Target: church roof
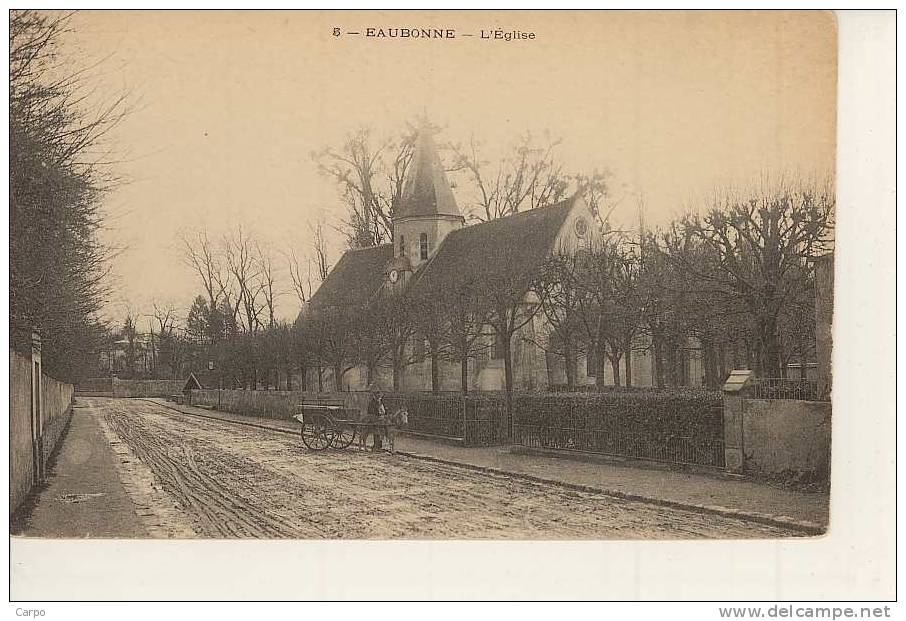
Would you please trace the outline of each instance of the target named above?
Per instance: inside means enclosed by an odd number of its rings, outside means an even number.
[[[312,308],[337,306],[341,307],[353,307],[363,305],[369,301],[377,292],[384,280],[384,269],[394,254],[392,243],[368,248],[349,250],[344,254],[312,297],[311,304]]]
[[[508,286],[524,281],[536,272],[549,255],[559,232],[573,205],[574,197],[555,204],[455,230],[446,237],[434,257],[420,269],[410,289],[414,295],[445,289],[453,289],[472,282],[499,283]]]
[[[437,151],[430,128],[423,128],[418,134],[410,169],[407,173],[399,204],[394,215],[395,219],[411,217],[445,215],[462,217],[456,202],[447,177]]]
[[[443,241],[435,256],[418,270],[409,286],[409,293],[415,295],[428,295],[441,290],[453,290],[465,284],[483,282],[492,286],[528,286],[528,281],[537,271],[550,254],[557,236],[573,206],[574,197],[549,206],[538,208],[503,218],[470,226],[451,232]],[[311,308],[338,307],[353,308],[363,306],[373,300],[384,283],[386,269],[393,259],[393,245],[386,245],[346,251],[312,298]]]

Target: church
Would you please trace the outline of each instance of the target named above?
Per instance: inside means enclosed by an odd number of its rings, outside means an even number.
[[[394,216],[392,243],[345,252],[313,296],[307,312],[328,313],[333,309],[363,308],[378,296],[409,291],[436,291],[450,283],[491,277],[505,282],[509,271],[539,270],[553,254],[572,253],[601,239],[592,212],[578,193],[564,201],[497,219],[467,226],[455,198],[430,131],[422,130],[418,134],[413,157]],[[540,310],[519,328],[511,340],[514,390],[544,390],[567,383],[564,356],[544,350],[543,344],[552,332]],[[506,387],[504,355],[491,326],[486,326],[479,338],[487,341],[469,361],[467,371],[459,361],[438,359],[438,390],[460,391],[465,373],[469,390],[502,390]],[[390,363],[369,374],[364,364],[350,364],[337,387],[331,368],[309,369],[305,376],[308,390],[326,389],[365,390],[370,385],[389,391],[394,385]],[[404,391],[432,390],[432,361],[424,356],[425,342],[413,337],[407,364],[398,370],[397,387]],[[596,369],[581,353],[576,363],[576,384],[590,384],[613,384],[611,369]],[[635,385],[651,385],[650,359],[643,354],[631,360]],[[529,289],[523,293],[523,306],[530,309],[537,300]]]

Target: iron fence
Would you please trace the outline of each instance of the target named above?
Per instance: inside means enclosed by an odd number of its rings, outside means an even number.
[[[827,401],[828,399],[819,393],[818,383],[816,380],[784,378],[752,378],[747,385],[747,396],[756,399],[784,399],[814,401]]]
[[[530,447],[578,451],[681,464],[724,468],[723,410],[720,396],[715,393],[682,391],[654,391],[646,393],[563,394],[529,399],[518,396],[514,404],[514,443]]]
[[[670,435],[658,437],[623,429],[585,429],[515,424],[514,428],[517,444],[530,447],[576,451],[670,463],[724,468],[724,440],[718,437],[704,438]]]
[[[492,445],[500,441],[499,429],[502,406],[497,406],[487,407],[488,398],[455,392],[412,392],[408,393],[389,393],[384,395],[385,407],[391,411],[400,408],[405,408],[409,414],[407,431],[459,441],[472,446]]]

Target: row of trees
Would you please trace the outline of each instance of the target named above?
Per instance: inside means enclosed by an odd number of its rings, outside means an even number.
[[[329,268],[322,229],[313,229],[315,241],[305,270],[292,252],[285,255],[290,283],[281,282],[270,256],[243,231],[215,242],[202,232],[183,238],[186,261],[198,276],[204,292],[192,305],[181,332],[176,327],[172,350],[180,353],[184,368],[203,369],[210,360],[230,384],[286,386],[294,373],[326,389],[324,369],[341,382],[351,368],[362,364],[370,381],[381,367],[391,368],[396,387],[406,366],[425,357],[431,360],[433,388],[440,389],[439,361],[459,362],[463,389],[468,389],[469,361],[493,348],[504,361],[507,387],[512,388],[514,338],[535,315],[543,314],[546,333],[530,336],[546,351],[564,359],[568,384],[577,382],[577,361],[584,355],[598,370],[610,365],[615,384],[633,384],[631,357],[643,349],[652,355],[654,383],[661,386],[690,383],[685,359],[692,342],[701,354],[705,383],[716,387],[730,367],[748,366],[765,376],[780,376],[789,362],[812,360],[814,284],[810,260],[832,246],[834,191],[816,183],[782,182],[738,192],[724,191],[663,229],[627,233],[609,229],[608,212],[616,201],[608,193],[604,174],[568,175],[556,161],[557,142],[547,137],[540,142],[527,134],[494,166],[482,157],[480,143],[445,145],[449,169],[465,180],[466,211],[479,221],[502,217],[559,199],[570,191],[581,190],[598,218],[603,242],[578,253],[554,255],[540,270],[507,272],[505,280],[488,273],[473,281],[374,300],[367,308],[326,309],[302,315],[292,324],[278,320],[274,300],[291,289],[304,307]],[[390,241],[393,213],[412,154],[413,130],[398,139],[378,142],[365,130],[352,134],[342,146],[312,154],[324,173],[335,180],[350,209],[344,227],[350,247],[368,246]],[[163,349],[171,336],[161,322],[156,336]],[[317,371],[317,379],[303,377],[311,368]]]
[[[630,358],[639,345],[651,352],[655,385],[683,385],[689,382],[683,361],[692,338],[701,354],[705,385],[719,386],[730,366],[750,368],[763,377],[780,377],[791,360],[803,363],[814,359],[814,275],[811,261],[831,248],[835,200],[831,190],[814,185],[783,183],[747,194],[726,194],[698,214],[685,215],[664,230],[642,232],[637,238],[611,233],[600,247],[589,252],[553,257],[536,282],[541,310],[551,327],[558,353],[567,361],[567,382],[574,383],[577,352],[597,357],[597,367],[610,362],[615,383],[621,384],[620,362],[623,358],[627,385],[632,384]]]
[[[293,250],[276,258],[242,229],[222,239],[212,239],[205,231],[186,234],[182,239],[185,261],[198,277],[203,293],[195,299],[181,326],[159,321],[160,307],[150,314],[152,327],[143,335],[153,352],[154,374],[163,375],[202,369],[210,361],[231,382],[255,386],[262,377],[275,386],[277,372],[312,366],[342,377],[353,364],[363,363],[372,374],[388,355],[398,376],[410,360],[404,343],[416,333],[409,319],[422,304],[399,305],[393,300],[385,300],[360,317],[355,309],[347,309],[335,316],[320,316],[290,323],[280,320],[275,309],[279,296],[293,294],[303,308],[329,270],[327,239],[320,222],[310,230],[313,241],[303,260]],[[471,186],[477,202],[468,210],[478,221],[500,217],[558,200],[576,188],[583,188],[596,204],[602,201],[606,190],[604,174],[566,175],[554,157],[560,141],[526,134],[515,139],[510,151],[494,168],[483,157],[483,146],[473,139],[466,147],[453,143],[443,145],[451,169]],[[350,247],[366,247],[390,241],[393,217],[413,153],[415,127],[407,127],[398,138],[380,140],[369,130],[354,131],[338,148],[327,148],[311,154],[322,173],[336,182],[348,209],[348,217],[338,224]],[[470,357],[485,346],[477,334],[442,346],[440,333],[420,326],[435,358],[448,351],[460,350]],[[116,335],[126,352],[121,365],[125,374],[134,373],[137,349],[128,344],[129,324],[131,318]],[[459,323],[477,324],[478,319],[460,318]],[[374,332],[393,335],[388,339],[371,337]],[[323,384],[323,373],[318,372],[318,381]],[[278,262],[288,269],[275,269]]]
[[[578,377],[577,362],[584,355],[599,369],[609,364],[616,384],[632,385],[631,358],[642,348],[651,352],[655,385],[662,386],[690,384],[683,362],[692,337],[701,353],[705,384],[717,387],[730,367],[748,366],[764,376],[780,376],[788,362],[812,360],[814,343],[814,281],[810,259],[826,251],[832,238],[834,195],[825,189],[801,184],[784,184],[742,197],[726,195],[698,215],[687,215],[663,230],[632,235],[604,230],[601,243],[574,253],[556,253],[538,270],[510,270],[503,281],[492,271],[473,281],[379,297],[363,308],[334,308],[301,315],[292,325],[277,321],[257,328],[240,318],[249,316],[226,291],[219,294],[212,313],[207,299],[200,295],[190,310],[184,333],[186,360],[198,370],[211,359],[230,384],[294,387],[291,377],[323,390],[336,388],[326,382],[324,370],[341,382],[352,367],[362,365],[370,382],[381,368],[390,370],[396,389],[407,365],[429,359],[434,390],[442,389],[441,360],[460,364],[462,389],[469,389],[469,363],[493,347],[504,362],[507,386],[512,390],[514,338],[524,338],[521,328],[537,314],[543,315],[544,334],[529,333],[537,345],[565,362],[567,382],[574,385]],[[243,292],[237,282],[230,290]]]
[[[834,196],[824,188],[799,184],[781,184],[750,195],[726,195],[699,215],[687,215],[666,229],[633,235],[604,230],[601,243],[572,253],[556,253],[538,270],[508,270],[503,280],[492,270],[471,282],[437,283],[434,289],[381,297],[364,308],[325,309],[299,321],[295,327],[299,359],[316,368],[329,367],[340,378],[355,365],[365,366],[369,380],[381,365],[391,366],[396,388],[404,366],[427,357],[431,360],[433,389],[440,389],[439,360],[460,362],[462,388],[468,390],[468,362],[494,346],[503,358],[507,390],[512,391],[514,337],[526,338],[565,361],[567,384],[574,385],[578,377],[577,362],[584,355],[599,369],[609,363],[615,384],[632,385],[631,358],[640,348],[651,352],[655,385],[662,386],[690,384],[685,359],[692,341],[701,353],[705,385],[718,387],[731,367],[746,366],[767,377],[781,377],[788,362],[814,359],[814,276],[810,260],[829,250],[833,225]],[[543,335],[520,329],[538,313],[543,314]]]
[[[9,101],[10,105],[10,340],[14,347],[26,347],[32,329],[41,331],[44,367],[51,374],[62,379],[73,380],[89,367],[105,336],[105,329],[97,317],[107,295],[105,280],[111,251],[98,240],[102,217],[100,199],[113,182],[104,163],[111,159],[102,147],[103,138],[125,115],[124,96],[116,96],[96,106],[88,103],[97,100],[86,72],[72,67],[59,48],[68,26],[69,15],[12,10],[9,17],[10,77]]]

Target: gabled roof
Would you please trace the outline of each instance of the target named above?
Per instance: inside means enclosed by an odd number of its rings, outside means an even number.
[[[409,286],[409,292],[415,295],[430,294],[434,291],[455,289],[465,284],[474,282],[501,283],[507,286],[522,282],[534,275],[548,257],[562,227],[574,204],[574,197],[558,203],[453,231],[443,241],[435,256],[418,270]],[[384,282],[384,273],[393,257],[393,245],[385,245],[347,251],[329,274],[311,300],[311,308],[338,307],[353,308],[362,306],[374,299]]]
[[[514,283],[536,272],[552,251],[554,242],[574,204],[574,197],[549,206],[538,208],[503,218],[455,230],[446,237],[434,257],[419,270],[409,290],[416,295],[442,289],[454,289],[469,282]]]
[[[198,390],[203,389],[202,385],[196,377],[194,373],[195,372],[191,372],[182,390],[183,393],[193,390]]]
[[[429,128],[425,127],[419,131],[411,164],[405,180],[399,203],[395,211],[394,219],[413,217],[443,215],[462,217],[457,205]]]
[[[384,282],[384,268],[392,258],[393,252],[392,243],[378,246],[347,251],[341,258],[315,293],[310,303],[312,308],[335,307],[355,307],[366,303],[373,297]]]

